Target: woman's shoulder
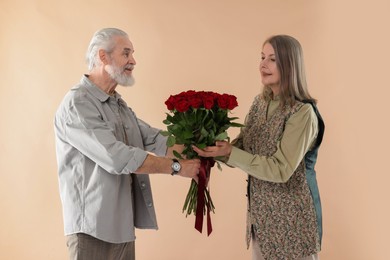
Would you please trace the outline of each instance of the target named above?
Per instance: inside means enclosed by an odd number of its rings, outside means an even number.
[[[304,114],[308,114],[315,115],[315,112],[312,104],[310,103],[308,103],[299,101],[296,103],[297,111],[296,113]]]
[[[316,124],[318,120],[314,109],[312,105],[309,103],[298,102],[300,103],[295,113],[294,112],[290,119],[295,121],[298,122],[305,123],[305,124],[309,122]]]
[[[251,107],[252,109],[262,107],[266,105],[266,101],[263,95],[261,94],[259,94],[255,96],[252,103]]]
[[[254,103],[266,102],[264,101],[266,101],[265,96],[261,93],[257,95],[254,97]]]

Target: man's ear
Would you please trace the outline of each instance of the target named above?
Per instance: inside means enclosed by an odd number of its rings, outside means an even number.
[[[101,61],[103,65],[107,65],[108,63],[109,57],[106,51],[102,49],[99,49],[99,55],[100,61]]]

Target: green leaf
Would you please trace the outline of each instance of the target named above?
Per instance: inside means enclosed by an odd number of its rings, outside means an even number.
[[[201,144],[196,144],[196,148],[197,146],[199,149],[203,149],[208,146],[204,143],[199,143]]]
[[[172,122],[173,118],[173,116],[167,113],[165,114],[167,115],[166,120],[167,120],[171,122]]]
[[[194,137],[192,136],[194,136],[192,132],[187,130],[188,131],[184,131],[182,134],[182,138],[185,139],[190,139]]]
[[[227,132],[223,132],[221,133],[215,137],[215,140],[225,140],[228,136]]]
[[[176,138],[173,136],[169,136],[167,140],[167,145],[168,147],[172,147],[176,142]]]
[[[209,134],[209,132],[203,127],[202,126],[201,133],[202,138],[203,137],[207,137]]]
[[[245,127],[245,125],[239,123],[231,122],[230,125],[232,127]]]
[[[166,125],[172,124],[171,123],[168,119],[164,119],[166,120],[163,120],[163,123]]]
[[[208,140],[207,143],[208,145],[212,145],[214,144],[216,139],[215,136],[214,132],[212,131],[210,131],[207,139]]]
[[[198,154],[194,151],[192,150],[187,150],[189,151],[184,154],[186,154],[186,158],[188,159],[199,158]]]
[[[221,172],[222,170],[221,164],[217,161],[216,160],[217,167]]]
[[[160,131],[160,134],[164,136],[168,136],[171,134],[167,131]]]
[[[174,156],[180,159],[184,159],[183,158],[180,153],[175,150],[173,150],[173,154],[176,155]]]

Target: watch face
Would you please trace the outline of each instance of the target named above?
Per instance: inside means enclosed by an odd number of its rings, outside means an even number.
[[[179,172],[181,168],[181,167],[180,163],[176,162],[175,161],[172,165],[172,169],[176,172]]]

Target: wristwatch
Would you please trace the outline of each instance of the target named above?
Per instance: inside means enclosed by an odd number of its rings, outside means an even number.
[[[178,160],[176,159],[172,159],[172,161],[173,161],[171,166],[172,170],[172,171],[171,175],[175,175],[179,173],[178,172],[181,170],[181,166]]]

